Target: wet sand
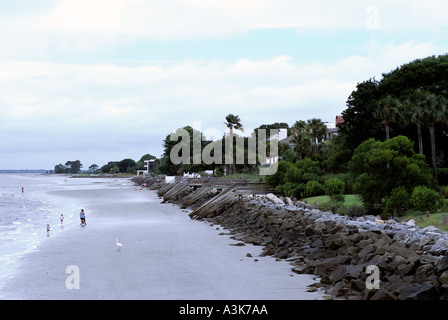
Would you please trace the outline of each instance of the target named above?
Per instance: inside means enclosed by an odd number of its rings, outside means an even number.
[[[315,282],[311,276],[291,273],[291,264],[284,261],[276,261],[271,257],[258,257],[262,248],[251,245],[233,246],[238,242],[218,233],[227,232],[219,226],[211,226],[205,222],[191,220],[188,216],[189,211],[172,204],[162,204],[155,191],[136,190],[132,184],[113,184],[106,182],[102,184],[83,185],[80,189],[54,191],[55,196],[75,199],[81,202],[86,212],[86,226],[80,226],[75,218],[71,226],[66,224],[62,232],[48,238],[35,251],[24,256],[17,276],[9,280],[0,291],[1,299],[126,299],[197,300],[207,299],[232,300],[299,300],[322,299],[322,292],[307,292],[307,286]],[[78,279],[73,269],[67,270],[69,265],[80,271]],[[122,248],[118,252],[115,239],[122,243]],[[79,282],[79,289],[67,289]],[[54,228],[61,228],[55,221]]]

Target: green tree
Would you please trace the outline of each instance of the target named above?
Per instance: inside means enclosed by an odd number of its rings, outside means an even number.
[[[435,191],[425,186],[418,186],[413,189],[411,196],[411,203],[419,210],[424,212],[427,211],[433,212],[439,208],[441,203],[442,199],[441,195]]]
[[[385,127],[386,140],[390,138],[390,126],[391,122],[397,121],[399,111],[400,101],[392,96],[388,95],[378,101],[378,107],[376,110],[375,115],[379,118],[383,119],[383,123]]]
[[[197,172],[210,168],[204,164],[201,157],[203,148],[211,142],[206,140],[202,133],[190,126],[185,126],[168,135],[167,136],[164,141],[164,153],[161,161],[160,172],[169,175],[181,175],[185,172]],[[171,158],[172,151],[177,149],[179,149],[176,156],[182,162],[175,164]],[[187,132],[188,136],[186,140],[183,139],[183,133]],[[194,150],[196,145],[198,150]],[[176,141],[175,137],[178,137]]]
[[[342,113],[345,122],[338,124],[340,134],[344,136],[343,142],[346,147],[345,148],[353,151],[357,147],[364,141],[370,138],[378,139],[379,140],[384,138],[384,127],[381,123],[382,119],[375,116],[378,105],[380,97],[378,90],[379,81],[372,79],[368,80],[357,84],[356,88],[347,99],[347,107]]]
[[[60,164],[57,165],[56,164],[54,170],[55,174],[61,174],[66,173],[65,169],[66,169],[64,165]]]
[[[67,168],[67,173],[76,174],[77,174],[81,171],[82,165],[82,164],[79,159],[74,161],[67,161],[65,164],[66,170]]]
[[[117,163],[120,172],[123,173],[135,173],[136,171],[136,163],[133,159],[127,158],[118,162],[118,165]]]
[[[99,168],[97,164],[91,164],[93,165],[89,166],[89,171],[91,172],[95,172]]]
[[[296,135],[302,132],[307,132],[307,125],[306,121],[302,120],[297,120],[291,128],[291,130],[290,130],[292,135]]]
[[[343,181],[337,178],[331,178],[333,179],[326,180],[324,184],[323,189],[326,195],[328,195],[332,201],[337,202],[343,202],[344,198],[343,193],[344,193],[345,185]]]
[[[109,174],[110,173],[117,173],[119,172],[118,163],[117,161],[109,161],[109,162],[101,167],[101,172]]]
[[[418,149],[420,154],[423,154],[423,148],[422,129],[423,117],[425,94],[420,88],[405,96],[404,96],[402,104],[405,107],[401,115],[404,120],[404,123],[407,124],[416,125],[417,133]]]
[[[274,175],[266,176],[266,182],[272,186],[278,191],[286,196],[300,198],[306,194],[306,185],[308,181],[317,180],[322,174],[320,166],[318,161],[314,161],[309,158],[307,158],[301,161],[298,161],[294,164],[283,160],[279,161],[277,171]]]
[[[322,140],[325,136],[327,131],[327,129],[324,122],[323,123],[320,119],[314,118],[312,119],[307,120],[307,126],[309,133],[312,138],[312,139],[314,146],[314,154],[317,154],[317,142]]]
[[[387,73],[383,73],[381,82],[379,86],[379,90],[382,95],[389,94],[397,97],[406,96],[418,89],[446,97],[448,97],[448,93],[446,89],[448,88],[448,54],[437,56],[432,56],[421,59],[417,59],[401,66]]]
[[[437,173],[435,169],[435,145],[441,146],[440,152],[442,155],[438,160],[448,159],[447,155],[448,151],[448,138],[445,132],[448,131],[448,123],[444,122],[437,125],[431,125],[431,121],[425,120],[425,114],[433,114],[439,117],[443,110],[439,110],[431,108],[431,104],[428,100],[428,95],[433,95],[438,99],[448,99],[448,54],[437,56],[432,56],[421,59],[416,59],[382,75],[383,77],[377,88],[381,96],[392,95],[399,98],[408,109],[405,112],[405,117],[417,126],[418,135],[417,133],[418,148],[419,152],[423,155],[423,141],[425,141],[422,131],[422,126],[428,126],[430,133],[430,142],[432,146],[430,152],[427,152],[428,160],[430,156],[434,172],[434,178],[437,179]],[[401,134],[411,135],[402,128]],[[437,124],[438,120],[433,122]],[[446,114],[442,117],[446,118]]]
[[[393,211],[394,218],[398,216],[398,211],[409,204],[409,200],[410,196],[408,191],[407,191],[405,187],[401,186],[394,188],[391,192],[389,196],[383,198],[383,204],[385,208],[386,214]]]
[[[142,156],[139,161],[136,162],[136,170],[143,170],[145,169],[145,165],[144,161],[147,160],[154,160],[158,159],[154,156],[150,154],[146,154]]]
[[[435,95],[431,93],[424,93],[424,108],[422,111],[422,118],[424,122],[429,128],[430,135],[431,155],[431,162],[433,170],[434,178],[437,182],[436,148],[434,128],[436,124],[446,119],[447,111],[447,101],[444,97]]]
[[[272,187],[276,187],[285,183],[286,181],[286,173],[294,164],[288,161],[280,160],[278,163],[278,168],[276,173],[275,174],[266,176],[265,179],[266,183],[272,186]]]
[[[403,186],[410,190],[417,185],[429,185],[431,179],[431,175],[427,164],[423,156],[414,152],[413,147],[413,143],[406,137],[402,136],[398,136],[382,142],[378,141],[372,138],[365,141],[357,147],[352,158],[350,165],[351,172],[355,175],[355,181],[354,187],[359,193],[367,210],[371,212],[377,207],[381,205],[384,198],[390,195],[392,190],[400,186]]]
[[[311,148],[311,138],[308,134],[308,133],[301,131],[294,135],[293,140],[292,140],[294,144],[294,149],[298,157],[298,161],[302,161],[304,156],[308,153]]]
[[[233,129],[241,130],[242,131],[243,130],[243,126],[240,119],[238,115],[236,115],[230,114],[225,117],[226,121],[226,122],[223,123],[228,127],[230,132],[229,137],[229,149],[227,150],[233,150],[233,134]],[[232,159],[228,159],[232,162],[229,165],[229,174],[234,174],[235,172],[235,166],[233,162],[233,156]]]
[[[315,196],[320,195],[324,192],[322,184],[315,180],[311,180],[306,183],[306,194],[311,196]]]

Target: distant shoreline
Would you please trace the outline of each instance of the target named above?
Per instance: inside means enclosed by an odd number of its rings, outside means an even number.
[[[0,174],[5,173],[40,173],[45,174],[49,172],[49,170],[39,169],[0,169]]]

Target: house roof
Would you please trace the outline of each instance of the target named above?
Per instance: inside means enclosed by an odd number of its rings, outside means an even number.
[[[294,137],[294,135],[291,135],[279,141],[279,143],[287,143],[287,144],[291,143]]]
[[[336,115],[336,125],[344,122],[343,116],[338,115],[337,117]]]

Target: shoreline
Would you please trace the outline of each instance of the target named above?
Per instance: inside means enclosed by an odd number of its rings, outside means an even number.
[[[74,225],[64,230],[56,237],[50,237],[34,251],[23,256],[19,274],[6,282],[0,292],[0,299],[125,299],[186,300],[293,300],[322,299],[322,292],[308,292],[309,286],[316,282],[311,275],[297,275],[291,271],[291,265],[285,261],[277,261],[271,257],[260,257],[262,247],[251,245],[239,246],[218,226],[192,220],[188,216],[189,211],[172,204],[161,204],[155,191],[138,190],[132,185],[99,186],[92,183],[91,187],[84,184],[80,189],[53,191],[53,195],[82,202],[86,213],[87,226]],[[70,265],[79,267],[80,289],[67,289],[66,282],[71,273],[65,273]],[[122,250],[117,252],[115,238],[123,244]],[[79,224],[75,216],[74,223]]]
[[[263,246],[263,255],[270,256],[291,262],[292,266],[291,270],[298,274],[311,274],[321,278],[317,288],[323,288],[330,299],[371,300],[448,300],[448,234],[434,227],[420,228],[412,224],[398,222],[394,220],[385,221],[373,216],[365,216],[353,218],[314,209],[309,205],[292,201],[288,198],[281,199],[272,194],[254,197],[231,191],[233,186],[218,194],[209,187],[196,189],[185,187],[189,183],[179,181],[170,185],[163,182],[156,182],[149,185],[150,189],[158,190],[158,195],[168,203],[173,202],[183,207],[187,204],[195,209],[188,215],[193,219],[205,221],[223,226],[233,233],[232,239]],[[198,199],[195,203],[191,203],[190,199]]]

